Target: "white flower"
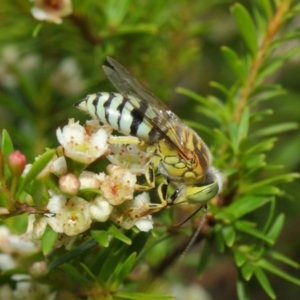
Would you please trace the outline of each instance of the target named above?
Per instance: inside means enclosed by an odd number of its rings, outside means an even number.
[[[134,175],[126,169],[121,167],[112,165],[108,165],[107,170],[108,174],[104,179],[101,185],[101,189],[103,193],[103,197],[112,205],[118,205],[124,202],[124,201],[133,199],[133,195],[136,181],[136,175]]]
[[[54,230],[58,232],[62,232],[69,236],[76,235],[85,231],[89,228],[92,222],[90,215],[89,203],[83,199],[78,197],[73,197],[66,202],[63,206],[60,211],[56,213],[56,216],[48,219],[48,223]]]
[[[134,225],[141,231],[147,232],[151,229],[153,229],[153,224],[152,215],[148,214],[139,218],[136,220]],[[141,210],[141,208],[145,207],[145,209],[149,209],[148,208],[145,204],[150,203],[150,197],[148,193],[144,192],[135,197],[135,198],[132,204],[132,207]]]
[[[90,208],[91,218],[96,221],[103,222],[107,221],[113,209],[113,206],[111,205],[104,199],[100,196],[99,195],[96,199],[90,202]]]
[[[54,246],[56,248],[61,248],[59,247],[64,246],[66,250],[70,250],[77,237],[76,235],[74,236],[67,236],[66,234],[60,233],[58,236],[58,237]]]
[[[12,269],[16,267],[16,263],[12,256],[10,254],[4,253],[0,253],[0,270],[4,271],[7,270]]]
[[[33,226],[32,235],[34,239],[41,239],[46,229],[47,225],[47,219],[45,217],[36,215],[32,215],[35,219],[34,223],[33,221]]]
[[[100,187],[101,181],[101,177],[104,177],[89,171],[83,171],[79,176],[80,185],[80,189],[99,189]]]
[[[65,175],[67,172],[67,166],[66,161],[64,156],[62,156],[55,159],[50,166],[50,169],[51,173],[52,173],[59,177],[60,176]]]
[[[62,21],[61,17],[66,17],[72,13],[72,4],[71,0],[34,0],[34,6],[31,10],[33,17],[39,20],[43,20],[56,23],[56,24],[60,24]]]
[[[56,132],[59,143],[63,146],[64,150],[66,156],[71,158],[77,161],[82,163],[89,164],[98,158],[105,154],[108,148],[107,141],[107,132],[103,128],[98,129],[95,133],[89,134],[89,132],[77,122],[75,124],[74,119],[70,119],[68,125],[64,126],[62,131],[59,127]]]
[[[41,299],[50,300],[55,299],[55,293],[51,293],[50,288],[48,285],[30,281],[18,281],[16,285],[16,289],[13,292],[14,298],[12,299],[21,300]]]
[[[93,134],[97,132],[100,128],[104,129],[107,133],[108,136],[110,136],[113,131],[113,128],[109,125],[106,124],[100,125],[99,120],[96,119],[86,120],[86,127],[85,125],[86,130],[89,134]]]
[[[49,200],[48,204],[47,205],[47,209],[52,213],[56,214],[60,212],[62,212],[61,211],[65,205],[67,201],[66,197],[60,194],[57,195],[55,194],[50,190],[49,191],[50,195],[52,196]]]
[[[55,194],[53,191],[49,190],[49,193],[51,196],[47,205],[47,209],[52,213],[57,214],[62,211],[67,202],[67,198],[63,195],[59,194]],[[59,220],[56,216],[53,216],[49,217],[45,217],[49,226],[56,232],[62,233],[63,231],[63,224],[61,220]]]
[[[153,224],[152,217],[151,215],[147,215],[140,218],[136,221],[134,225],[141,231],[146,232],[147,232],[152,229],[153,229]]]
[[[112,144],[110,146],[111,154],[107,156],[107,157],[111,163],[129,169],[131,173],[136,174],[144,174],[149,161],[154,154],[147,152],[142,149],[137,145],[132,144],[128,145]]]
[[[63,224],[62,220],[61,220],[54,216],[50,217],[47,217],[47,222],[50,227],[56,232],[59,233],[63,233]]]
[[[126,229],[129,229],[136,225],[140,231],[144,231],[146,232],[153,228],[153,223],[151,213],[147,204],[151,201],[148,193],[144,192],[135,197],[134,201],[128,201],[119,207],[115,207],[110,217],[112,221],[116,223],[120,226]]]
[[[24,235],[19,235],[11,234],[8,228],[4,226],[0,226],[0,249],[2,252],[9,253],[34,253],[36,252],[40,249],[39,245],[31,241],[31,233],[27,231]],[[33,226],[29,224],[29,228]]]

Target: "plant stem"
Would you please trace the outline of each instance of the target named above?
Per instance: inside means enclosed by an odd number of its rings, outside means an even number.
[[[249,74],[248,78],[241,92],[241,96],[233,116],[234,122],[238,123],[241,117],[242,113],[248,102],[249,96],[255,85],[256,78],[259,70],[263,63],[271,42],[275,35],[278,31],[284,19],[285,14],[288,10],[291,4],[291,0],[282,0],[278,7],[276,12],[270,22],[264,39],[260,47],[256,56],[253,61]]]

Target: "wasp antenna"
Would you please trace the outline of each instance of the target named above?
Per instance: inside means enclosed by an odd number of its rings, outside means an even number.
[[[175,227],[179,227],[181,226],[189,220],[195,215],[196,215],[203,207],[205,211],[206,207],[206,205],[203,205],[199,207],[199,209],[198,207],[196,211],[191,214],[191,215],[181,222],[174,225],[172,226]]]
[[[204,213],[198,226],[196,230],[188,244],[183,252],[180,257],[180,260],[182,260],[186,255],[195,242],[196,239],[201,231],[202,228],[206,218],[207,212],[207,205],[204,205],[204,209],[203,207]]]

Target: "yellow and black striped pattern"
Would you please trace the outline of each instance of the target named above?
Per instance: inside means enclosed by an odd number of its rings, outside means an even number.
[[[151,148],[152,158],[149,162],[154,168],[158,168],[159,172],[166,177],[177,190],[178,195],[178,202],[189,202],[186,198],[190,197],[190,202],[196,203],[198,196],[199,201],[204,202],[216,195],[222,183],[222,178],[218,171],[211,166],[212,162],[210,151],[204,142],[192,129],[187,126],[155,96],[126,70],[123,66],[111,58],[107,58],[108,65],[102,66],[107,76],[120,93],[111,93],[103,92],[89,95],[84,99],[74,105],[88,113],[94,118],[98,119],[102,123],[111,125],[114,129],[120,132],[126,136],[133,136],[137,137],[147,145]],[[211,193],[209,196],[204,195],[207,189]],[[211,186],[211,188],[206,189],[204,188]]]

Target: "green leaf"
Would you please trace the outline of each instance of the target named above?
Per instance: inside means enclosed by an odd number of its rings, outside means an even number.
[[[92,248],[98,245],[97,241],[91,238],[81,244],[77,247],[71,250],[65,254],[56,259],[49,264],[48,270],[50,271],[55,268],[81,255]]]
[[[276,176],[263,180],[260,181],[251,185],[249,185],[242,191],[244,192],[248,192],[256,189],[259,187],[263,187],[272,184],[280,182],[290,182],[300,177],[300,175],[297,173],[288,173],[290,174],[285,174],[277,176]]]
[[[215,88],[221,92],[226,96],[230,95],[229,94],[229,90],[223,85],[219,83],[214,81],[210,81],[209,84],[211,86]]]
[[[125,261],[125,262],[120,261],[116,268],[110,281],[112,282],[111,285],[111,289],[114,290],[115,290],[121,285],[125,278],[132,269],[134,265],[136,257],[136,253],[132,253]]]
[[[246,160],[243,161],[243,163],[247,168],[251,170],[251,169],[255,169],[263,167],[265,167],[266,163],[265,162],[265,154],[261,154],[259,155],[252,155],[247,157]],[[244,192],[244,189],[240,189],[240,190]],[[248,187],[247,185],[246,188]]]
[[[234,224],[235,228],[240,231],[246,233],[262,240],[265,241],[270,244],[274,244],[272,240],[270,238],[263,234],[258,230],[250,226],[249,222],[245,221],[236,221]]]
[[[277,38],[272,41],[271,46],[273,48],[277,48],[279,46],[285,41],[296,39],[300,37],[300,35],[299,28],[294,28],[296,29],[288,31],[285,35],[284,33],[284,35]]]
[[[239,271],[239,274],[237,282],[237,289],[238,299],[241,300],[250,300],[249,296],[249,288],[247,282],[245,281]]]
[[[28,227],[28,214],[20,214],[22,215],[17,215],[10,218],[10,228],[11,232],[19,234],[24,234],[26,231]]]
[[[280,214],[277,218],[268,232],[267,231],[267,236],[275,242],[277,239],[283,227],[285,218],[284,214]]]
[[[53,247],[57,239],[58,235],[58,233],[53,230],[50,226],[47,226],[45,231],[43,235],[41,240],[42,246],[42,251],[44,255],[48,255],[53,249]]]
[[[251,147],[246,150],[246,156],[247,156],[254,153],[262,153],[270,150],[273,149],[274,145],[277,140],[277,138],[268,138],[270,139],[266,139],[258,143],[257,143]]]
[[[288,274],[270,262],[264,259],[260,259],[256,264],[258,266],[280,277],[290,282],[300,286],[300,279],[298,278],[296,278]]]
[[[268,217],[266,219],[264,227],[262,231],[264,233],[265,233],[267,234],[266,235],[270,237],[267,233],[269,231],[270,229],[271,224],[274,218],[275,211],[275,207],[276,201],[274,197],[272,197],[272,199],[270,203],[270,207],[268,211]]]
[[[32,165],[29,171],[23,179],[20,184],[16,195],[16,198],[20,195],[23,190],[31,181],[35,180],[40,173],[47,165],[55,154],[55,150],[48,150],[38,158]]]
[[[244,139],[246,139],[248,135],[249,123],[250,116],[250,112],[248,107],[246,107],[243,111],[241,118],[240,123],[238,127],[238,139],[239,143]]]
[[[210,244],[206,241],[205,242],[202,249],[200,253],[200,256],[199,261],[197,267],[197,272],[198,276],[202,276],[206,268],[210,261],[210,259],[212,252],[212,248]]]
[[[194,100],[201,105],[201,106],[214,111],[222,109],[224,105],[223,104],[221,101],[214,97],[208,99],[198,94],[187,89],[178,87],[177,89],[176,87],[176,92],[180,94],[184,95]]]
[[[271,5],[271,1],[269,0],[261,0],[256,2],[256,5],[260,5],[259,6],[267,17],[268,20],[270,20],[273,13],[273,10]]]
[[[233,243],[234,245],[236,235],[235,234],[235,230],[233,226],[231,225],[226,225],[228,226],[223,226],[222,231],[222,233],[225,243],[228,247],[232,247]]]
[[[84,269],[87,274],[92,280],[94,282],[95,282],[99,283],[99,279],[94,275],[87,265],[86,265],[82,263],[80,263],[81,267]],[[86,275],[85,277],[87,277]],[[103,285],[104,287],[104,284]]]
[[[268,251],[269,255],[274,259],[284,263],[294,268],[298,269],[300,268],[300,264],[299,263],[294,261],[280,253],[276,251]]]
[[[237,76],[243,80],[245,79],[246,75],[246,71],[242,62],[236,52],[230,48],[226,46],[222,46],[221,49],[223,55],[230,68],[235,72]]]
[[[265,274],[261,268],[256,267],[254,271],[254,273],[256,277],[260,284],[263,288],[267,294],[271,299],[276,299],[276,297],[275,293],[272,288]]]
[[[280,68],[283,66],[287,59],[288,58],[283,58],[276,56],[278,57],[274,58],[266,63],[265,64],[260,70],[256,79],[256,81],[258,84],[263,82],[267,77],[273,74]]]
[[[152,24],[135,24],[134,26],[130,25],[124,25],[118,28],[118,30],[112,34],[111,32],[109,33],[110,37],[112,36],[116,37],[122,35],[131,35],[144,34],[148,34],[152,35],[156,33],[158,31],[158,27]]]
[[[208,134],[213,137],[214,135],[214,131],[210,128],[206,127],[208,126],[203,125],[198,122],[193,121],[189,120],[183,119],[184,123],[190,127],[191,127],[200,132],[201,135],[201,132],[204,132]]]
[[[62,272],[63,270],[64,276],[65,276],[71,280],[72,280],[73,284],[76,283],[80,283],[80,285],[87,285],[91,283],[89,278],[87,277],[85,273],[80,272],[79,269],[74,266],[70,264],[64,264],[61,268]]]
[[[246,255],[241,251],[237,248],[235,248],[234,251],[234,256],[235,262],[238,267],[241,267],[247,260]]]
[[[222,253],[225,251],[225,245],[224,240],[223,238],[220,230],[215,230],[215,233],[214,238],[215,244],[219,252]],[[218,226],[214,226],[216,227]],[[216,229],[218,228],[214,228]]]
[[[256,55],[258,47],[257,42],[257,35],[255,26],[250,15],[245,7],[238,3],[237,3],[232,6],[231,11],[234,17],[241,35],[244,40],[246,45],[250,51],[253,57]]]
[[[117,239],[123,242],[128,245],[131,245],[132,243],[130,239],[120,231],[117,227],[112,224],[108,230],[107,233],[111,235]]]
[[[255,268],[254,267],[250,262],[246,262],[242,267],[241,270],[241,274],[242,272],[243,278],[247,281],[249,281],[251,278],[253,274]]]
[[[229,145],[233,148],[231,141],[220,129],[215,128],[214,131],[214,135],[215,133],[216,140],[220,140],[220,142],[225,143]]]
[[[117,298],[125,299],[138,300],[142,300],[140,299],[147,300],[154,300],[152,299],[159,300],[164,300],[168,299],[173,300],[176,298],[172,295],[168,294],[163,295],[163,294],[138,293],[122,292],[116,292],[115,294]]]
[[[108,26],[114,28],[114,27],[118,28],[128,12],[128,9],[131,2],[130,0],[125,0],[120,2],[117,0],[107,0],[105,7],[104,5],[107,20]]]
[[[261,37],[264,37],[267,29],[268,21],[265,16],[266,15],[263,15],[261,10],[259,7],[255,6],[252,8],[253,14],[253,18],[254,18],[258,36],[257,39],[259,42],[261,39]],[[255,4],[259,5],[259,1],[257,2],[255,2]]]
[[[255,132],[250,135],[253,137],[263,137],[271,135],[278,135],[278,134],[293,130],[295,130],[299,128],[299,124],[295,122],[285,122],[287,123],[283,123],[270,126],[266,127]]]
[[[42,209],[43,203],[43,196],[44,186],[42,181],[40,180],[35,180],[33,184],[31,189],[31,193],[30,193],[32,197],[34,203],[37,208]]]
[[[237,200],[224,209],[223,212],[233,215],[236,219],[238,219],[247,214],[258,209],[259,208],[264,205],[271,201],[273,199],[270,197],[266,197],[252,196],[248,195],[243,197],[242,197]],[[220,218],[218,214],[215,215],[216,219]]]
[[[101,245],[107,248],[109,245],[109,235],[106,231],[98,230],[94,230],[92,231],[91,232],[91,236]]]
[[[233,123],[234,122],[229,122],[228,124],[228,128],[230,139],[230,144],[235,154],[238,154],[239,152],[239,142],[238,129],[237,124]]]
[[[257,89],[255,89],[252,93],[252,95],[257,92],[259,93],[251,99],[251,107],[253,107],[260,103],[264,101],[270,100],[273,98],[284,95],[287,93],[281,86],[275,85],[271,87],[273,88],[272,89],[265,91],[260,91]],[[265,110],[269,115],[271,114],[272,110]],[[262,111],[259,111],[255,113],[259,113]]]
[[[10,137],[8,133],[5,129],[3,129],[2,134],[2,139],[1,148],[3,156],[4,166],[4,174],[5,178],[7,178],[9,177],[11,173],[8,166],[7,162],[9,154],[11,154],[14,150],[13,144]]]

